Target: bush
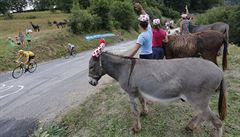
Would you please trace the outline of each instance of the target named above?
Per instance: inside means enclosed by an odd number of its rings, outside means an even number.
[[[108,0],[92,0],[92,4],[90,8],[91,13],[94,15],[94,14],[98,16],[100,20],[98,21],[96,25],[97,25],[97,29],[102,30],[108,29],[107,30],[111,29],[112,25],[111,27],[110,20],[110,13],[109,15],[110,9],[110,5]]]
[[[12,14],[8,12],[9,13],[4,14],[4,19],[6,20],[10,20],[14,18],[13,15],[14,14]]]
[[[128,30],[132,27],[134,22],[132,21],[135,19],[134,16],[133,8],[131,4],[126,2],[116,1],[115,1],[111,7],[111,12],[110,12],[113,17],[115,21],[114,24],[115,28],[117,28],[116,24],[117,25],[120,24],[120,28]]]
[[[176,19],[180,17],[180,13],[170,8],[166,8],[168,7],[161,6],[160,9],[162,11],[162,15],[169,18]]]
[[[72,32],[76,34],[80,34],[86,32],[91,32],[95,31],[97,26],[96,25],[96,19],[97,19],[99,18],[95,15],[91,15],[87,10],[79,10],[81,11],[77,14],[76,14],[71,17],[70,22],[69,24]]]
[[[196,19],[196,23],[199,24],[210,24],[216,22],[224,22],[228,24],[229,24],[230,28],[229,34],[230,38],[230,41],[236,43],[236,44],[240,44],[239,33],[240,35],[240,22],[239,24],[240,16],[240,6],[228,6],[224,7],[219,7],[208,10],[203,14],[198,15]]]
[[[74,5],[72,9],[72,15],[70,19],[69,25],[71,29],[72,32],[76,34],[80,34],[86,32],[91,32],[96,30],[96,20],[97,22],[99,17],[98,17],[95,15],[90,14],[87,10],[80,10],[80,7],[78,3],[74,4]]]
[[[160,19],[161,17],[161,11],[159,9],[152,7],[148,7],[147,6],[146,11],[149,15],[151,20],[158,18]]]

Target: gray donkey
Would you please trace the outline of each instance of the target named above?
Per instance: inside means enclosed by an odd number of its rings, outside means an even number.
[[[214,136],[218,137],[222,137],[222,129],[223,125],[222,121],[226,115],[226,91],[223,72],[213,63],[209,61],[197,58],[189,58],[165,60],[148,60],[125,57],[106,52],[104,52],[99,54],[99,56],[92,56],[89,63],[89,75],[90,79],[89,83],[94,86],[98,85],[98,81],[103,75],[107,74],[119,82],[120,86],[126,91],[129,96],[132,110],[134,117],[132,131],[137,132],[141,131],[140,115],[147,114],[148,110],[146,104],[146,102],[144,98],[162,103],[167,103],[181,99],[182,99],[191,104],[192,108],[198,113],[189,123],[186,128],[192,131],[201,123],[206,120],[212,123],[214,127]],[[212,112],[209,106],[209,103],[211,96],[217,89],[220,90],[218,106],[219,114],[220,118]],[[138,109],[137,104],[137,98],[140,102],[142,107],[141,113]]]

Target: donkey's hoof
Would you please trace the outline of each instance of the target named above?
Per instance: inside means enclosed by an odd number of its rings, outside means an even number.
[[[195,128],[193,124],[188,124],[185,128],[187,131],[192,132],[196,129],[196,126]]]
[[[144,117],[148,115],[148,111],[142,111],[140,114],[141,117]]]
[[[133,134],[134,133],[139,133],[141,129],[136,127],[132,127]]]
[[[211,137],[222,137],[222,128],[217,128],[219,129],[214,128],[211,134]]]
[[[135,133],[136,133],[140,132],[141,128],[141,125],[136,123],[134,123],[132,127],[132,131]]]

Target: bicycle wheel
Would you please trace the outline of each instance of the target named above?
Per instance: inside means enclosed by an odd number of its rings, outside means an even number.
[[[19,66],[15,68],[12,73],[12,77],[16,79],[22,76],[24,70],[22,66]]]
[[[31,61],[28,67],[28,71],[31,73],[33,73],[37,68],[37,64],[34,60],[32,63]]]
[[[68,59],[70,57],[70,53],[68,52],[67,51],[64,57],[66,59]]]

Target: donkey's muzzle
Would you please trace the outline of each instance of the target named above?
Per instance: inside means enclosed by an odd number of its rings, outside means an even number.
[[[89,83],[90,84],[93,86],[95,86],[99,83],[98,82],[96,79],[90,78]]]

